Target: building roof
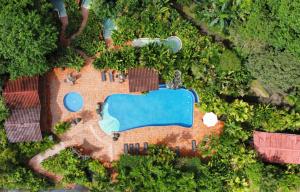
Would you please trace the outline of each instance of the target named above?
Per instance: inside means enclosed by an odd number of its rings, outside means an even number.
[[[19,109],[40,106],[40,103],[38,91],[38,86],[39,78],[37,77],[24,77],[26,78],[22,78],[15,80],[11,80],[6,83],[4,87],[3,94],[3,96],[7,105],[10,109]]]
[[[19,109],[35,107],[40,105],[39,95],[37,91],[29,91],[27,92],[6,93],[3,93],[3,96],[7,105],[10,109]]]
[[[128,71],[129,87],[129,91],[132,92],[142,92],[146,91],[155,90],[159,88],[159,79],[158,72],[152,69],[146,68],[133,68]]]
[[[33,123],[39,123],[40,121],[40,115],[41,107],[35,107],[33,108],[28,108],[13,110],[11,110],[9,118],[5,121],[5,123],[6,125],[11,124],[16,124]]]
[[[28,91],[34,91],[38,90],[38,86],[39,78],[38,76],[34,77],[26,77],[20,78],[16,80],[11,80],[9,81],[5,84],[3,92],[6,93],[12,93]]]
[[[9,142],[37,141],[42,139],[40,127],[40,119],[41,107],[38,90],[39,78],[37,77],[25,78],[21,78],[16,80],[8,81],[5,85],[4,89],[3,94],[4,99],[11,112],[10,117],[6,120],[5,124],[5,128]]]
[[[290,134],[275,133],[271,133],[255,131],[254,134],[254,146],[255,148],[263,159],[264,160],[268,162],[275,163],[283,163],[300,164],[300,135]]]
[[[33,141],[38,141],[42,140],[42,137],[40,129],[40,124],[38,123],[27,123],[23,124],[15,124],[5,125],[6,132],[9,142],[14,143],[18,142]]]

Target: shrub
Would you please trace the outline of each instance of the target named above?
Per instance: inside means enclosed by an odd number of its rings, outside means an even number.
[[[56,47],[57,35],[56,29],[51,21],[51,17],[45,15],[49,9],[49,4],[44,0],[40,2],[41,7],[38,12],[32,1],[24,1],[20,2],[12,1],[3,3],[0,8],[0,60],[5,61],[2,63],[1,69],[10,74],[10,77],[14,79],[20,76],[31,76],[44,73],[50,68],[47,64],[46,56],[50,54]]]
[[[291,54],[287,52],[274,52],[276,53],[269,52],[265,52],[258,55],[254,55],[249,58],[246,65],[252,75],[256,78],[262,83],[264,87],[275,93],[287,94],[300,95],[300,61],[295,57]]]
[[[0,95],[0,123],[2,123],[5,119],[6,121],[6,119],[8,116],[8,108],[7,110],[6,106],[4,102],[4,100]]]
[[[276,109],[278,108],[267,105],[258,105],[258,106],[254,108],[254,115],[251,121],[252,126],[256,129],[259,129],[270,132],[275,132],[282,131],[286,130],[295,131],[299,130],[300,124],[300,115],[299,113],[291,112],[291,113],[287,111],[279,109]]]
[[[300,22],[296,19],[299,17],[300,1],[295,1],[291,2],[283,0],[269,0],[271,1],[261,0],[263,1],[258,1],[252,4],[251,13],[248,18],[246,22],[237,25],[235,28],[237,28],[237,34],[239,34],[241,38],[240,41],[247,42],[244,44],[253,44],[253,42],[260,44],[265,44],[274,48],[281,51],[285,50],[291,53],[299,58],[300,54],[299,43],[299,30]],[[250,49],[250,53],[254,53]]]
[[[208,22],[211,26],[217,25],[221,30],[225,30],[225,32],[227,27],[228,27],[234,23],[242,22],[246,20],[251,11],[253,1],[251,0],[240,1],[238,0],[205,0],[198,3],[196,8],[196,12],[198,19]]]
[[[64,67],[73,68],[77,70],[78,71],[83,67],[84,63],[84,59],[72,48],[68,47],[69,48],[62,48],[60,52],[59,53],[60,55],[56,62],[55,66],[60,67]]]
[[[54,133],[59,135],[64,133],[71,128],[71,124],[68,122],[61,122],[57,123],[54,127]]]
[[[146,156],[122,156],[120,160],[116,166],[119,174],[117,178],[119,182],[115,184],[117,190],[124,191],[178,191],[195,191],[196,187],[196,183],[194,179],[193,173],[189,172],[182,172],[175,168],[173,163],[174,157],[174,153],[168,149],[160,147],[154,147],[150,149],[150,154]]]
[[[233,52],[229,50],[225,50],[221,55],[220,58],[220,62],[219,69],[223,71],[237,71],[241,69],[241,61],[237,55]]]
[[[45,169],[60,175],[64,177],[62,183],[64,185],[74,183],[90,188],[94,189],[95,191],[102,190],[106,191],[109,186],[107,174],[105,169],[98,161],[89,159],[87,160],[83,160],[76,156],[70,149],[67,149],[62,151],[58,154],[42,162],[42,165]]]

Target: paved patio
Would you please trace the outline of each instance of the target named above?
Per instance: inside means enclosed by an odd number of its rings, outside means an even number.
[[[98,125],[98,120],[96,112],[96,106],[98,102],[103,102],[107,96],[117,93],[129,93],[129,89],[128,80],[123,83],[116,82],[110,82],[107,75],[107,81],[101,81],[101,72],[93,68],[92,63],[93,60],[89,59],[79,73],[72,69],[66,69],[64,70],[57,68],[48,74],[48,79],[50,98],[49,102],[52,120],[52,128],[57,122],[67,120],[81,116],[82,122],[61,136],[61,141],[66,142],[72,140],[77,142],[80,146],[94,158],[103,162],[117,160],[123,152],[124,144],[134,144],[139,143],[142,151],[144,142],[151,144],[165,144],[170,147],[179,147],[181,154],[186,155],[197,155],[192,151],[192,140],[196,140],[197,144],[202,140],[204,136],[214,133],[220,133],[223,126],[223,122],[219,122],[215,127],[209,128],[203,125],[201,120],[203,115],[195,106],[194,117],[194,124],[192,128],[185,128],[178,126],[160,126],[146,127],[134,129],[128,131],[122,132],[118,141],[113,141],[111,136],[105,134]],[[83,97],[84,101],[84,107],[79,113],[70,113],[63,105],[63,99],[66,94],[71,91],[80,93]],[[65,82],[67,75],[72,72],[80,78],[76,81],[75,85],[71,85]]]

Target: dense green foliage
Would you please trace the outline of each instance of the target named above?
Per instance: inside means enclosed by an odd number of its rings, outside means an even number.
[[[262,54],[250,56],[248,60],[247,67],[254,77],[255,77],[264,84],[265,87],[274,92],[284,94],[286,93],[296,95],[300,95],[300,61],[294,56],[287,52],[277,52],[273,53],[271,52],[261,53]]]
[[[245,68],[241,69],[240,68],[238,58],[225,57],[226,51],[221,58],[223,62],[220,62],[220,55],[224,52],[224,48],[212,42],[211,38],[199,35],[197,29],[188,22],[181,18],[177,12],[169,6],[168,0],[164,3],[160,3],[149,1],[145,1],[142,3],[138,1],[130,1],[129,5],[119,0],[119,2],[109,7],[109,12],[97,12],[102,18],[114,14],[118,29],[112,36],[116,44],[122,44],[128,40],[141,37],[160,38],[166,38],[173,35],[179,36],[183,43],[183,47],[181,51],[175,54],[170,53],[165,47],[153,45],[137,49],[129,48],[125,48],[115,52],[105,51],[94,63],[95,67],[99,69],[110,68],[123,71],[131,67],[142,66],[152,67],[158,70],[164,80],[168,80],[173,77],[174,70],[179,70],[183,72],[183,77],[188,85],[193,86],[193,81],[202,81],[203,86],[208,84],[216,91],[231,95],[235,95],[244,94],[248,90],[251,77],[249,73]],[[107,9],[107,4],[102,1],[97,1],[95,10]],[[226,66],[230,70],[218,70],[222,64],[224,66],[228,63],[235,61],[234,67]],[[235,67],[240,70],[231,71]]]
[[[117,165],[117,169],[119,173],[118,178],[117,188],[120,191],[195,191],[197,185],[194,179],[192,173],[184,172],[179,170],[174,167],[175,157],[175,153],[166,148],[160,147],[153,147],[149,149],[149,155],[140,157],[136,156],[123,156],[120,160]]]
[[[196,11],[198,18],[199,19],[205,22],[208,22],[210,26],[218,26],[221,30],[226,31],[227,28],[233,24],[242,22],[246,20],[248,16],[251,12],[251,5],[253,4],[253,0],[204,0],[197,4]]]
[[[59,122],[54,126],[54,130],[53,130],[55,134],[59,135],[62,134],[71,128],[71,123],[69,122]]]
[[[111,184],[108,171],[97,160],[84,160],[68,149],[44,161],[42,165],[48,170],[64,176],[62,184],[75,183],[88,187],[93,191],[233,191],[241,192],[266,191],[300,191],[300,166],[271,164],[262,162],[251,145],[253,130],[277,132],[299,133],[300,115],[296,108],[299,96],[299,44],[299,2],[268,0],[256,1],[220,0],[216,1],[206,0],[196,7],[197,13],[202,22],[215,26],[227,37],[233,41],[233,51],[213,42],[211,37],[199,34],[197,28],[180,16],[170,5],[170,1],[136,0],[120,0],[116,1],[94,0],[91,10],[88,24],[84,32],[73,41],[70,48],[57,50],[52,57],[56,60],[49,65],[47,57],[55,47],[57,35],[51,17],[45,15],[51,6],[45,1],[40,2],[41,8],[34,11],[35,4],[28,0],[18,1],[14,0],[1,4],[0,23],[1,37],[0,48],[0,73],[9,73],[12,78],[23,75],[40,74],[48,70],[49,66],[73,67],[79,70],[83,64],[82,58],[76,53],[75,48],[81,49],[89,55],[93,55],[98,51],[104,51],[104,42],[100,42],[103,18],[111,17],[115,19],[118,29],[112,36],[116,45],[120,45],[129,40],[140,37],[165,38],[176,34],[183,42],[183,49],[174,55],[165,46],[151,45],[137,49],[126,47],[117,51],[105,50],[93,64],[99,69],[112,69],[124,71],[132,67],[143,66],[156,68],[164,81],[172,78],[175,70],[181,70],[184,85],[197,91],[201,100],[199,107],[201,111],[213,111],[225,121],[224,132],[218,137],[214,136],[205,138],[199,148],[203,158],[179,158],[169,149],[159,146],[151,146],[147,155],[141,156],[124,156],[114,164],[114,169],[118,171],[117,181]],[[8,143],[2,123],[7,117],[8,111],[0,98],[0,188],[35,191],[54,186],[49,181],[34,174],[28,167],[27,162],[34,155],[52,146],[55,142],[49,137],[45,136],[42,142],[13,144]],[[260,80],[269,91],[290,95],[286,99],[296,107],[289,110],[274,106],[256,103],[248,103],[240,97],[248,94],[249,85],[253,77]],[[77,30],[80,24],[81,16],[75,1],[66,0],[69,19],[68,36]],[[69,129],[67,124],[59,124],[55,130],[58,135]],[[189,0],[178,1],[189,6]],[[222,98],[230,97],[229,101]]]
[[[262,0],[254,3],[251,9],[251,13],[247,19],[248,21],[238,26],[237,25],[238,31],[243,39],[251,41],[251,39],[255,39],[262,42],[261,43],[269,45],[279,50],[286,50],[295,55],[299,57],[300,55],[299,48],[299,27],[300,23],[297,17],[299,17],[300,2],[298,1],[273,0]]]
[[[83,67],[84,63],[84,59],[72,48],[68,47],[69,48],[63,48],[59,49],[59,51],[57,55],[58,58],[55,58],[55,66],[62,67],[74,68],[75,69],[78,71]]]
[[[0,127],[0,161],[1,165],[0,170],[0,189],[22,189],[32,191],[37,191],[41,189],[44,189],[51,186],[48,180],[37,175],[31,170],[28,168],[27,161],[34,155],[45,150],[53,145],[53,141],[46,136],[43,141],[39,142],[26,143],[14,144],[10,144],[7,140],[6,136],[5,131],[2,125]]]
[[[8,116],[8,109],[7,109],[3,98],[1,96],[0,98],[0,123],[2,123]]]
[[[219,25],[227,38],[232,41],[236,49],[245,61],[250,57],[247,67],[253,76],[261,81],[263,85],[271,93],[299,95],[299,67],[300,63],[299,44],[298,42],[300,37],[299,27],[299,20],[296,19],[299,17],[300,1],[270,0],[264,0],[260,1],[248,0],[244,1],[228,0],[212,1],[206,0],[196,4],[195,11],[199,19],[212,25]]]
[[[48,159],[42,163],[43,167],[50,171],[60,175],[64,177],[62,183],[65,184],[74,183],[88,187],[93,189],[94,188],[98,190],[104,190],[105,187],[108,187],[108,184],[104,185],[106,183],[108,183],[108,179],[106,171],[104,167],[97,161],[88,159],[89,160],[84,160],[80,159],[77,155],[73,154],[71,150],[68,149],[61,152],[57,155]]]
[[[98,51],[102,51],[104,48],[104,42],[99,40],[101,40],[102,28],[102,24],[101,26],[102,19],[96,17],[94,10],[90,10],[89,12],[89,16],[87,24],[82,34],[81,34],[75,39],[71,42],[71,46],[83,50],[87,55],[92,56]],[[69,20],[69,24],[67,30],[67,37],[69,37],[75,33],[79,28],[81,23],[82,18],[80,8],[76,1],[72,0],[65,0],[66,8],[68,15]]]
[[[55,27],[51,21],[51,17],[47,14],[50,6],[48,2],[44,0],[39,3],[39,7],[30,0],[23,0],[21,1],[9,1],[1,2],[0,9],[0,63],[1,73],[9,73],[12,78],[16,78],[19,76],[31,76],[45,73],[49,68],[46,57],[56,47],[57,35],[58,34]]]

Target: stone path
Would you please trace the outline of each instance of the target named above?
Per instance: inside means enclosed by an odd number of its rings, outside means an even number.
[[[38,173],[47,177],[55,181],[55,182],[59,182],[61,181],[63,177],[54,173],[50,172],[43,168],[41,163],[46,159],[47,159],[57,154],[61,151],[67,148],[67,147],[76,146],[80,145],[81,143],[77,141],[73,140],[68,140],[70,141],[62,142],[61,142],[55,145],[51,148],[43,152],[38,154],[32,158],[29,162],[29,166],[33,168],[32,169]]]

